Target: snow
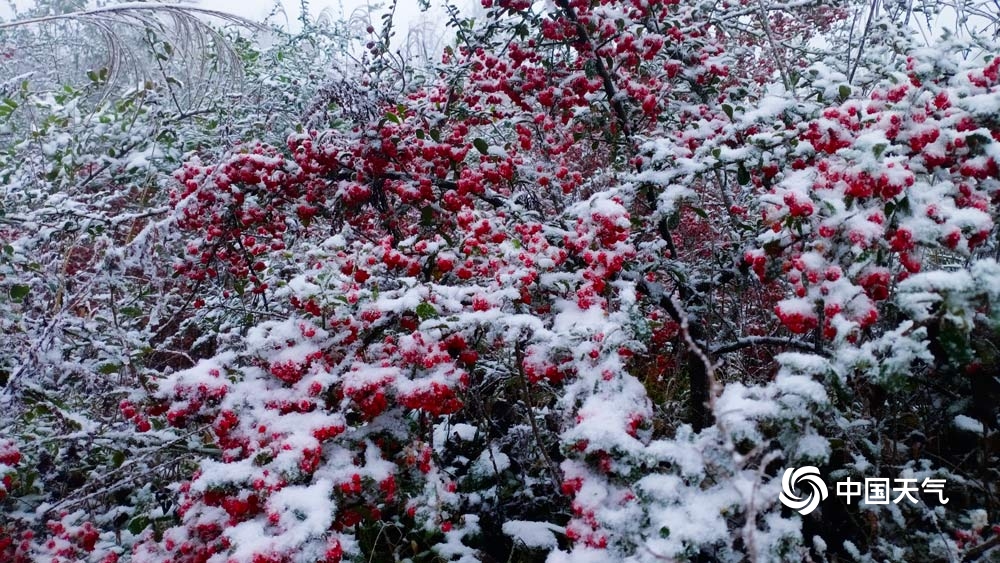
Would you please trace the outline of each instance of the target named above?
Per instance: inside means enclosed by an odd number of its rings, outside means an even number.
[[[153,160],[164,158],[164,153],[158,145],[154,144],[141,151],[136,151],[130,154],[125,164],[126,169],[133,170],[147,170],[154,166]]]
[[[1000,96],[996,93],[989,93],[987,94],[980,94],[969,96],[961,100],[959,104],[973,115],[984,117],[991,117],[1000,112]]]
[[[554,549],[559,545],[555,534],[565,534],[565,528],[546,522],[540,522],[516,520],[512,520],[503,523],[502,528],[503,532],[514,540],[522,543],[528,548]]]
[[[695,494],[687,488],[680,498],[663,498],[649,511],[650,517],[649,529],[658,531],[656,536],[649,537],[646,542],[646,548],[653,553],[666,557],[677,557],[685,553],[688,545],[708,545],[725,540],[729,535],[725,514],[732,508],[742,504],[742,499],[733,489],[712,488]]]
[[[581,310],[575,301],[558,301],[555,306],[558,311],[552,323],[552,331],[559,334],[588,333],[598,332],[606,326],[606,313],[599,307],[591,307],[585,310]]]
[[[688,425],[679,427],[673,440],[658,440],[650,443],[646,450],[647,454],[654,459],[660,459],[668,461],[676,465],[681,475],[695,477],[702,475],[704,471],[704,459],[698,447],[694,442],[695,438],[692,428]],[[663,480],[661,476],[654,475],[645,478],[641,481],[644,487],[649,487],[653,490],[659,490],[663,487],[672,487],[674,482],[670,479]]]
[[[742,114],[740,121],[745,124],[750,124],[761,121],[767,123],[772,121],[794,105],[794,101],[788,96],[783,93],[772,92],[762,98],[753,108],[746,111]]]
[[[68,133],[62,133],[49,141],[42,143],[41,148],[43,154],[48,157],[53,157],[63,148],[68,146],[72,140],[72,139]]]
[[[640,452],[642,447],[638,440],[627,433],[625,415],[636,408],[631,400],[636,395],[625,392],[610,396],[597,394],[587,398],[579,410],[577,426],[565,433],[565,440],[584,439],[588,442],[587,451],[619,449],[624,452]]]
[[[827,461],[831,453],[831,449],[829,440],[813,433],[800,439],[796,446],[794,454],[796,459],[808,459],[812,461],[817,461],[822,463]]]
[[[272,552],[286,552],[291,549],[308,552],[303,546],[310,540],[319,540],[332,524],[335,506],[328,493],[333,484],[326,481],[321,481],[309,486],[289,486],[273,494],[268,503],[268,511],[278,515],[277,534],[272,534],[273,528],[266,527],[261,519],[254,519],[226,528],[224,533],[234,547],[228,560],[241,561],[251,561],[257,554]],[[312,549],[318,552],[318,546]]]
[[[898,301],[901,307],[917,321],[924,321],[931,317],[934,304],[943,302],[951,319],[960,324],[969,324],[976,299],[982,296],[989,297],[990,302],[995,304],[1000,296],[1000,286],[997,282],[1000,277],[1000,266],[992,259],[977,260],[967,270],[949,271],[937,270],[914,275],[899,284],[899,292]]]
[[[889,145],[889,141],[882,129],[874,129],[866,132],[855,139],[853,149],[868,152],[874,152],[877,147],[885,147]]]
[[[272,495],[268,504],[268,509],[280,515],[279,523],[288,530],[282,536],[281,541],[292,547],[311,537],[319,537],[331,526],[335,512],[335,505],[329,494],[333,484],[323,479],[308,486],[289,486]]]
[[[956,428],[968,432],[980,435],[984,433],[984,425],[980,421],[965,415],[957,415],[954,419],[954,424]]]
[[[493,156],[501,158],[507,158],[508,154],[507,153],[502,146],[496,145],[490,145],[487,149],[487,153],[489,156]]]
[[[553,551],[546,560],[547,563],[608,563],[608,552],[602,549],[598,549],[583,546],[574,548],[571,552]]]
[[[435,426],[434,433],[434,444],[436,448],[441,448],[447,442],[451,440],[466,441],[471,441],[477,436],[478,428],[470,424],[463,423],[450,424],[446,422]]]
[[[774,383],[777,391],[785,395],[798,395],[816,404],[822,404],[827,402],[828,398],[826,391],[822,383],[816,381],[809,376],[801,375],[789,375],[785,373],[780,373],[776,378]],[[797,369],[802,370],[802,362],[795,363]],[[822,360],[815,362],[818,368],[823,366]],[[824,373],[818,369],[813,373]],[[781,362],[780,357],[777,361]]]
[[[482,452],[478,458],[473,462],[473,469],[477,474],[485,476],[495,476],[499,473],[505,471],[511,467],[511,461],[509,456],[501,451],[495,446],[490,446]]]
[[[234,482],[246,481],[255,471],[252,458],[237,462],[226,463],[210,460],[203,461],[200,467],[201,475],[192,482],[191,489],[197,491],[205,491],[212,488],[224,486]]]
[[[435,545],[434,550],[449,561],[457,563],[478,563],[479,559],[476,555],[475,550],[465,545],[461,540],[467,536],[474,535],[479,532],[479,517],[472,514],[464,514],[462,523],[444,534],[444,542]]]

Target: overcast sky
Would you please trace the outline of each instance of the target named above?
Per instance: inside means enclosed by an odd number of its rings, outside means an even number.
[[[342,17],[349,18],[356,11],[370,11],[375,14],[385,13],[384,7],[390,2],[374,0],[306,0],[311,18],[315,19],[325,10],[335,19]],[[193,0],[191,2],[203,7],[224,11],[256,20],[264,19],[274,7],[275,0]],[[433,23],[445,21],[445,14],[440,1],[433,0],[431,10],[425,13],[420,11],[418,0],[398,0],[396,8],[396,23],[404,28],[409,26],[428,22]],[[297,29],[302,4],[297,0],[280,0],[286,13],[289,26],[292,30]],[[465,9],[468,0],[453,0],[453,4]],[[377,21],[377,16],[372,19]]]

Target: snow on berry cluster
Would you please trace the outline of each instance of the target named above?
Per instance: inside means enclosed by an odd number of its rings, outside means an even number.
[[[360,500],[349,485],[363,476],[381,483],[392,476],[378,455],[358,469],[351,460],[366,449],[363,439],[355,452],[347,444],[336,449],[338,462],[320,468],[322,448],[348,429],[344,415],[326,409],[332,383],[329,359],[320,351],[328,336],[306,320],[291,320],[257,328],[249,336],[249,364],[236,371],[236,354],[205,361],[162,382],[154,399],[164,404],[166,421],[173,426],[210,432],[222,453],[220,460],[204,462],[190,480],[179,485],[178,526],[168,529],[158,543],[148,539],[137,544],[134,561],[205,561],[218,553],[242,561],[338,561],[354,543],[330,531],[339,508]],[[228,383],[238,375],[239,386]]]
[[[1000,131],[982,112],[983,105],[996,105],[1000,99],[1000,85],[981,78],[978,70],[923,84],[915,74],[876,89],[868,100],[854,100],[823,110],[821,115],[804,126],[789,169],[780,175],[770,193],[764,197],[763,219],[773,230],[759,237],[760,249],[748,251],[745,259],[763,280],[772,275],[766,270],[770,256],[778,259],[782,278],[790,284],[791,296],[777,304],[776,311],[783,324],[794,333],[806,333],[822,325],[824,336],[834,338],[839,318],[860,330],[878,321],[878,302],[888,299],[896,283],[921,270],[931,251],[951,252],[953,256],[967,256],[985,242],[994,226],[1000,174],[998,167]],[[989,76],[997,63],[991,63],[981,74]]]
[[[85,513],[81,510],[73,513],[62,511],[57,518],[51,518],[46,521],[44,534],[37,534],[31,530],[25,530],[17,535],[7,532],[0,526],[0,556],[12,563],[25,563],[42,560],[57,563],[73,563],[77,562],[98,563],[117,563],[119,559],[118,552],[110,549],[114,546],[113,535],[105,533],[102,538],[102,530],[94,522],[87,520]]]

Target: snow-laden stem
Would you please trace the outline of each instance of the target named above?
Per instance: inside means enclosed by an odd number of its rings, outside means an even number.
[[[561,490],[561,473],[558,467],[550,457],[535,418],[529,382],[523,368],[524,356],[524,346],[523,342],[519,342],[515,348],[515,362],[519,380],[521,384],[521,388],[529,422],[536,445],[546,464],[549,473],[556,491]]]
[[[681,335],[689,354],[695,357],[696,361],[689,362],[688,367],[690,371],[691,385],[691,401],[695,416],[695,423],[703,427],[711,424],[715,407],[715,401],[723,389],[716,376],[715,365],[695,337],[692,331],[697,331],[698,327],[692,327],[689,321],[689,317],[679,299],[671,294],[668,298],[679,326]],[[717,425],[721,421],[716,420]]]
[[[766,8],[763,0],[757,0],[758,11],[757,15],[762,29],[767,39],[773,59],[780,75],[785,91],[789,93],[793,92],[790,78],[783,58],[780,53],[779,49],[770,25]]]
[[[772,346],[787,347],[809,352],[814,352],[815,347],[813,343],[805,342],[794,338],[763,336],[752,336],[743,338],[736,341],[710,348],[709,352],[714,355],[720,355],[734,352],[756,346]]]

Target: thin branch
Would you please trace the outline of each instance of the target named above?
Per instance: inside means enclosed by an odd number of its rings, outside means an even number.
[[[765,336],[752,336],[740,339],[734,342],[718,346],[710,349],[710,354],[717,355],[730,353],[754,346],[784,346],[808,352],[815,352],[814,344],[790,338]]]
[[[783,58],[780,53],[769,23],[769,17],[766,11],[763,0],[757,0],[759,10],[758,15],[760,23],[768,42],[774,60],[782,80],[785,91],[791,93],[792,89],[791,82]]]
[[[531,394],[527,378],[523,368],[524,355],[522,343],[519,342],[515,349],[515,360],[517,372],[522,385],[522,390],[524,395],[523,399],[528,410],[528,417],[531,429],[538,448],[545,462],[550,473],[556,490],[561,490],[561,482],[560,471],[554,462],[548,454],[542,437],[535,420],[534,411],[531,400]]]
[[[860,63],[864,51],[865,43],[871,30],[872,24],[877,12],[879,0],[872,0],[871,6],[863,33],[859,45],[859,51],[853,68],[850,67],[850,60],[848,60],[849,73],[848,76],[848,84],[853,83],[854,76]],[[850,45],[848,45],[848,59],[850,54]]]

